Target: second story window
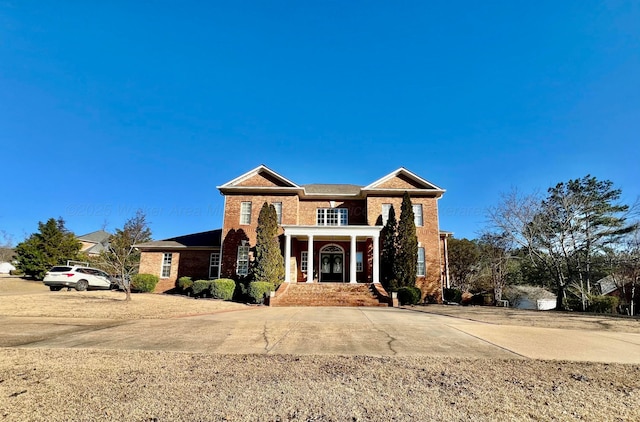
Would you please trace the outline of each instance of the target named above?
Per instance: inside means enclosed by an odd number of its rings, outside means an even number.
[[[382,219],[382,224],[385,225],[386,225],[388,220],[390,211],[392,207],[392,204],[384,203],[386,204],[382,204],[382,209],[381,213]]]
[[[420,227],[423,226],[423,222],[422,205],[420,204],[416,204],[412,205],[414,216],[414,220],[416,227]]]
[[[251,213],[252,203],[250,202],[241,202],[240,219],[240,224],[247,225],[251,223]]]
[[[317,215],[316,224],[319,226],[344,226],[348,225],[348,210],[345,208],[321,208],[317,210]]]
[[[277,222],[279,225],[282,224],[282,202],[273,202],[272,204],[274,207],[276,212],[277,218]]]

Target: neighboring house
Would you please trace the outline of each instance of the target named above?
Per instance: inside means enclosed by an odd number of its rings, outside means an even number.
[[[440,232],[438,218],[438,199],[443,196],[444,190],[406,169],[401,168],[366,186],[342,184],[319,184],[299,185],[263,165],[254,169],[218,187],[225,200],[222,229],[219,233],[219,243],[200,244],[199,276],[232,278],[238,280],[249,275],[249,264],[253,258],[258,216],[263,203],[273,204],[278,215],[281,243],[285,264],[285,283],[313,282],[380,283],[380,233],[392,205],[399,220],[403,195],[407,191],[411,197],[415,218],[418,247],[416,285],[422,289],[423,295],[429,295],[440,301],[443,284],[447,279],[446,240],[449,232]],[[189,247],[178,240],[189,236],[136,245],[142,250],[140,272],[156,273],[162,278],[157,291],[164,291],[181,276],[195,276],[196,266],[183,267],[181,263],[188,251],[189,261],[196,245]],[[212,272],[217,266],[218,274]]]
[[[619,297],[620,303],[617,312],[625,314],[630,312],[629,304],[633,302],[634,306],[633,310],[636,316],[640,307],[640,288],[634,288],[633,278],[614,275],[609,275],[597,281],[595,284],[600,286],[601,295],[607,295]]]
[[[108,248],[109,243],[109,239],[111,234],[103,230],[99,230],[80,236],[76,238],[81,242],[82,246],[80,252],[83,252],[90,256],[97,256]]]

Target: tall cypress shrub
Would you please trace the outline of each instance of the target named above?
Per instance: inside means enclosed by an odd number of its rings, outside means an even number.
[[[380,269],[381,282],[384,288],[388,291],[393,291],[397,289],[397,285],[394,273],[394,263],[396,259],[397,247],[397,235],[398,225],[393,206],[391,206],[386,224],[381,231],[382,246],[381,250]]]
[[[277,288],[284,280],[285,271],[284,266],[284,259],[281,253],[278,237],[278,231],[277,214],[274,206],[270,205],[265,202],[262,207],[258,218],[255,263],[252,269],[254,282],[265,282],[273,284]]]
[[[398,239],[397,237],[398,246],[394,269],[395,276],[398,283],[398,287],[408,287],[415,286],[417,271],[417,262],[418,246],[414,216],[411,200],[408,192],[404,192],[400,218],[398,225]]]

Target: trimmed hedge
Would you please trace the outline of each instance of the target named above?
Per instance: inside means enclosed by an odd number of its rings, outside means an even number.
[[[274,284],[267,282],[250,282],[247,293],[251,300],[255,303],[261,304],[264,303],[264,298],[265,294],[275,290]]]
[[[618,305],[619,301],[618,297],[613,296],[599,295],[595,295],[589,297],[590,304],[589,305],[588,310],[592,312],[599,313],[613,313]]]
[[[401,305],[414,305],[420,303],[422,296],[421,290],[417,287],[411,286],[403,287],[397,290],[398,300]]]
[[[206,295],[211,292],[210,291],[211,281],[209,280],[195,280],[197,281],[193,282],[192,289],[194,296],[201,296],[206,297]]]
[[[131,290],[138,292],[153,292],[159,280],[158,276],[151,274],[134,274],[131,279]]]
[[[229,301],[232,300],[236,286],[235,281],[230,279],[219,279],[211,281],[210,288],[211,294],[213,298],[221,299]]]
[[[185,292],[191,288],[192,288],[194,283],[191,277],[185,276],[183,276],[178,279],[176,283],[176,287],[182,291]]]
[[[462,299],[462,294],[461,290],[452,288],[451,289],[447,289],[445,288],[443,292],[443,300],[447,302],[461,303]]]

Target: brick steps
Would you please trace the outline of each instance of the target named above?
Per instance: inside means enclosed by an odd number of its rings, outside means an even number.
[[[350,307],[365,306],[369,307],[380,306],[388,306],[387,302],[380,302],[377,297],[372,291],[370,284],[358,283],[360,284],[340,283],[297,283],[285,286],[277,291],[275,297],[270,298],[270,306],[345,306]]]

